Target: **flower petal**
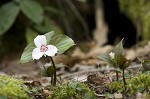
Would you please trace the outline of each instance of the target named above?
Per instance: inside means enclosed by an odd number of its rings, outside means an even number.
[[[116,53],[111,53],[113,52],[109,53],[109,54],[112,60],[113,58],[114,60],[115,54]]]
[[[46,45],[47,44],[46,37],[43,35],[38,35],[34,40],[35,45],[39,48],[42,46],[40,45]]]
[[[36,59],[37,60],[41,58],[44,54],[44,52],[40,52],[40,49],[39,48],[35,48],[32,52],[32,56],[33,60]]]
[[[58,49],[53,45],[48,45],[48,47],[47,45],[48,49],[45,53],[47,56],[55,56],[56,52],[57,54]]]

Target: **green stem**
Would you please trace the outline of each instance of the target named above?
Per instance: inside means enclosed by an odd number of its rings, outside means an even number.
[[[126,84],[124,72],[124,69],[122,69],[123,73],[122,71],[123,80],[125,90],[126,88],[126,86],[125,88]]]
[[[53,84],[53,76],[51,76],[51,84]],[[46,70],[44,71],[47,71],[45,66],[42,67]]]
[[[53,83],[52,83],[55,87],[56,83],[56,67],[54,62],[51,56],[50,58],[50,62],[51,60],[54,70],[54,76]]]
[[[118,71],[116,69],[116,80],[119,81]]]
[[[51,84],[53,84],[53,79],[54,81],[53,76],[53,74],[51,77]]]

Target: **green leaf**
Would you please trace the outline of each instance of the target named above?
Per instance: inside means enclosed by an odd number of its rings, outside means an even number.
[[[139,86],[141,87],[138,87],[138,92],[143,93],[145,89],[143,86]]]
[[[112,62],[110,55],[107,53],[103,54],[102,54],[99,56],[97,57],[100,59],[111,64],[113,64],[113,60]]]
[[[74,81],[73,81],[69,83],[68,82],[68,86],[75,89],[77,87],[78,83]]]
[[[34,39],[34,38],[39,34],[34,31],[28,28],[26,30],[26,39],[28,44],[33,43]]]
[[[98,99],[96,97],[93,93],[89,92],[89,93],[86,92],[83,99]]]
[[[3,95],[2,96],[1,94],[0,99],[8,99],[8,97]]]
[[[124,62],[125,64],[127,60],[123,55],[123,43],[122,45],[123,38],[114,48],[112,52],[115,53],[115,60],[117,64],[115,65],[119,66],[120,69],[122,69],[126,66],[124,65],[123,67]],[[127,67],[127,64],[126,65]]]
[[[61,29],[59,25],[55,24],[51,24],[51,30],[52,28],[53,32],[54,30],[57,35],[60,34],[64,34],[63,30]]]
[[[56,15],[59,15],[60,17],[61,14],[59,10],[53,7],[49,6],[43,8],[50,13],[52,13]]]
[[[127,60],[123,65],[122,67],[125,69],[125,68],[129,67],[129,66],[131,62],[131,60]]]
[[[143,73],[149,75],[150,75],[150,71],[146,71],[146,72]]]
[[[46,37],[47,43],[48,45],[51,39],[54,35],[54,31],[50,31],[52,32],[45,33],[44,36]]]
[[[79,83],[76,88],[76,90],[81,91],[83,91],[83,88]]]
[[[48,46],[50,44],[51,44],[57,47],[58,49],[58,54],[60,54],[64,52],[72,46],[75,45],[73,40],[67,36],[63,35],[54,35],[54,34],[53,30],[52,32],[49,32],[45,34],[47,41]],[[24,63],[29,62],[33,60],[32,57],[32,51],[34,50],[35,46],[33,43],[31,44],[29,44],[25,49],[21,57],[20,62],[20,63]]]
[[[19,6],[18,6],[14,3],[12,2],[11,2],[4,4],[0,9],[0,35],[4,34],[7,30],[9,30],[11,26],[12,26],[16,19],[19,12]]]
[[[45,65],[46,66],[42,66],[40,67],[41,73],[41,75],[44,77],[52,77],[54,73],[54,69],[53,66]],[[67,65],[61,64],[55,64],[56,66],[56,68],[60,68],[65,66]]]
[[[53,66],[51,66],[47,64],[45,65],[40,67],[41,73],[42,76],[45,77],[52,77],[55,71],[54,70]]]
[[[49,67],[44,66],[40,66],[40,70],[42,77],[49,77],[47,73],[47,68]]]
[[[42,7],[37,1],[33,0],[21,0],[20,5],[22,11],[30,20],[36,24],[40,24],[43,20],[43,15],[44,11]]]
[[[35,45],[32,43],[28,45],[27,46],[23,52],[22,57],[21,55],[20,63],[24,63],[28,62],[33,61],[32,54],[33,49],[34,51]]]
[[[49,43],[50,44],[51,44],[57,47],[58,49],[58,54],[62,54],[63,53],[67,50],[74,45],[75,45],[74,41],[69,37],[68,36],[59,34],[60,35],[54,35],[54,38],[53,36]]]
[[[113,98],[114,98],[114,95],[110,93],[106,93],[105,95],[108,99]]]
[[[121,69],[117,68],[113,69],[119,73],[123,72],[122,71]]]
[[[123,55],[123,43],[122,45],[123,38],[114,48],[112,52],[115,53],[115,59],[116,59],[120,58],[120,55]]]
[[[34,28],[38,31],[42,33],[45,33],[49,31],[53,31],[52,30],[51,26],[52,28],[51,23],[52,23],[50,19],[48,17],[44,17],[44,19],[42,23],[43,24],[40,24],[34,25]]]
[[[118,65],[120,69],[125,68],[123,66],[127,61],[127,60],[123,55],[119,55],[121,56],[118,56],[117,61],[117,65]]]
[[[34,28],[38,31],[42,33],[45,33],[49,31],[55,31],[55,34],[64,34],[64,33],[60,27],[58,26],[60,25],[58,25],[49,18],[45,16],[44,18],[44,22],[43,20],[42,24],[35,25]]]
[[[53,66],[49,66],[47,69],[47,71],[46,71],[48,76],[51,77],[52,77],[55,71],[54,72],[54,67]]]

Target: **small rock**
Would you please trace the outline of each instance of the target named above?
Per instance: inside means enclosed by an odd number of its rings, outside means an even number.
[[[115,99],[122,99],[123,98],[122,94],[118,93],[114,93],[114,95]]]
[[[43,91],[46,96],[49,96],[50,94],[49,90],[44,89]]]

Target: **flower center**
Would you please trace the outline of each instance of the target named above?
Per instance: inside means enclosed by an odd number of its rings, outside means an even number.
[[[49,48],[45,46],[47,45],[41,45],[40,52],[46,52],[48,49]]]

